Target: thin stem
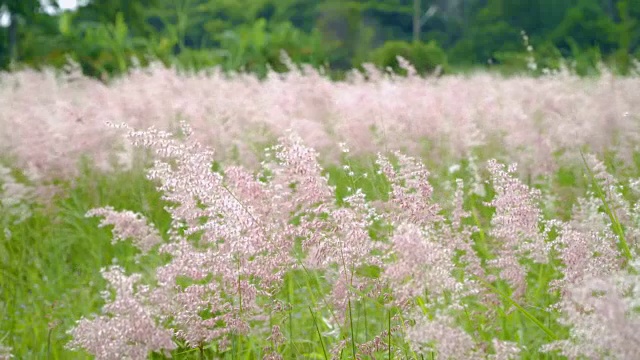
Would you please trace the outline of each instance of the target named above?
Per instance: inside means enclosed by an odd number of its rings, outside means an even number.
[[[351,336],[352,350],[353,359],[356,359],[356,351],[355,336],[353,324],[352,308],[350,296],[348,299],[348,303],[349,309],[348,307],[349,315],[351,332]]]
[[[288,277],[287,287],[288,291],[287,292],[287,300],[289,304],[288,314],[289,326],[289,343],[293,345],[293,324],[292,307],[293,309],[292,297],[293,289],[292,278],[291,273]]]
[[[310,306],[309,307],[308,306],[310,314],[311,313],[314,323],[316,330],[318,334],[323,353],[325,360],[327,360],[329,359],[326,351],[322,337],[315,315],[312,310]]]
[[[388,355],[388,359],[391,360],[392,360],[391,341],[391,310],[389,310],[388,313]]]
[[[362,307],[363,305],[364,319],[364,325],[365,335],[365,339],[368,339],[368,327],[367,312],[366,303],[363,302]]]
[[[47,344],[47,359],[50,360],[51,358],[51,340],[53,329],[50,327],[48,331]]]

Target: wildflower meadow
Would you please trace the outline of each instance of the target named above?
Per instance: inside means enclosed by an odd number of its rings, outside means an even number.
[[[640,72],[621,77],[602,69],[600,76],[579,77],[568,71],[505,77],[487,72],[423,77],[405,62],[403,77],[366,65],[335,82],[318,69],[290,64],[290,72],[255,75],[209,70],[191,74],[159,66],[135,70],[107,84],[85,76],[73,66],[65,72],[22,70],[0,76],[0,359],[635,359],[640,353]]]

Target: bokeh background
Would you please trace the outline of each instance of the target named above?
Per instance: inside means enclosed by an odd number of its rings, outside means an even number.
[[[284,71],[280,53],[283,49],[294,62],[326,67],[334,77],[341,77],[345,71],[370,61],[382,66],[397,67],[396,55],[401,55],[411,61],[421,73],[433,71],[458,72],[480,67],[511,73],[521,70],[531,64],[529,57],[534,56],[539,71],[558,68],[563,63],[569,64],[581,75],[598,73],[598,64],[604,63],[626,74],[640,54],[640,0],[263,0],[1,0],[0,5],[0,69],[13,69],[24,66],[43,67],[61,67],[72,59],[81,65],[85,74],[103,79],[125,72],[130,67],[158,61],[186,69],[200,69],[218,65],[228,70],[245,70],[266,74],[268,67]]]

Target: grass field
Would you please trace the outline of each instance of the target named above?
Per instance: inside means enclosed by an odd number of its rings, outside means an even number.
[[[414,158],[382,149],[380,153],[347,149],[335,142],[336,156],[322,157],[297,136],[284,136],[255,162],[211,154],[187,128],[170,133],[129,130],[128,141],[147,152],[127,168],[99,169],[94,161],[76,162],[74,170],[40,183],[33,180],[19,152],[7,157],[0,174],[0,320],[0,358],[33,359],[134,358],[223,359],[494,359],[631,358],[640,351],[637,293],[639,270],[637,249],[640,224],[640,155],[632,148],[598,151],[593,142],[551,153],[544,161],[550,170],[530,171],[543,162],[530,161],[524,170],[491,159],[509,159],[510,141],[492,141],[468,147],[460,157],[431,139],[422,141],[420,155]],[[633,129],[631,114],[618,128]],[[517,159],[526,159],[526,151],[519,150]]]

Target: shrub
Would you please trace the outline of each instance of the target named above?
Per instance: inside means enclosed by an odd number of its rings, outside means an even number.
[[[390,41],[372,52],[371,61],[375,64],[383,68],[391,68],[394,72],[401,73],[405,71],[398,62],[398,57],[402,57],[410,62],[420,74],[430,73],[434,71],[438,68],[446,68],[447,64],[447,57],[444,51],[438,44],[433,41],[426,43],[421,42],[415,43],[411,43],[400,41]]]

